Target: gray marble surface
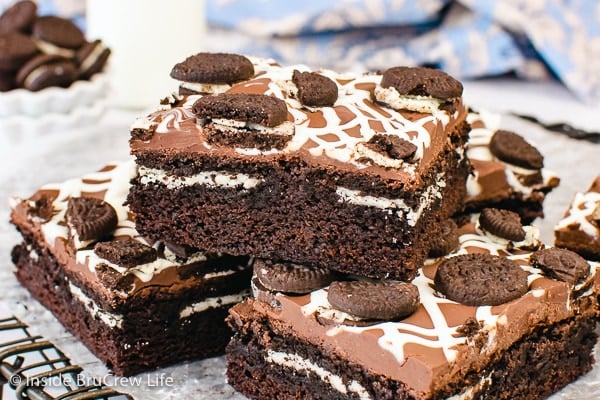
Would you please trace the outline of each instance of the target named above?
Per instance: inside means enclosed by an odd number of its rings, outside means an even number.
[[[28,196],[44,183],[57,182],[96,170],[108,162],[129,159],[128,143],[128,127],[143,110],[121,110],[108,108],[104,116],[97,123],[54,131],[41,130],[33,135],[20,136],[17,132],[0,131],[0,135],[11,135],[11,141],[0,142],[0,306],[17,315],[30,324],[32,329],[52,340],[89,373],[102,378],[108,373],[91,353],[63,329],[59,323],[21,288],[13,276],[10,252],[13,245],[19,242],[19,237],[8,221],[9,215],[8,198],[13,195]],[[564,211],[575,192],[584,190],[600,171],[600,145],[573,140],[566,137],[548,132],[532,124],[508,115],[512,111],[533,115],[547,122],[564,121],[588,129],[600,129],[599,111],[581,104],[559,85],[548,83],[526,83],[509,80],[489,80],[465,83],[465,98],[472,106],[508,114],[503,118],[503,127],[515,130],[536,143],[546,157],[546,166],[556,172],[562,179],[561,186],[548,196],[545,207],[546,218],[536,222],[546,243],[552,243],[552,228]],[[135,380],[117,382],[109,376],[106,381],[142,399],[192,398],[203,399],[242,399],[225,381],[223,357],[178,365],[149,374],[142,374]],[[600,361],[592,372],[553,396],[553,399],[581,399],[600,398]],[[172,384],[164,384],[166,377],[172,377]]]

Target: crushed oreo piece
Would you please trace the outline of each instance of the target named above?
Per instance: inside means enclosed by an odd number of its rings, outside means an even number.
[[[55,213],[53,205],[53,198],[42,194],[32,199],[34,205],[30,209],[30,213],[36,217],[44,221],[49,221]]]
[[[470,306],[499,305],[523,296],[528,291],[528,273],[521,268],[516,262],[507,258],[483,253],[458,255],[445,260],[438,266],[434,280],[435,289],[449,299]]]
[[[66,218],[68,223],[75,231],[81,241],[99,240],[108,236],[112,233],[117,226],[118,218],[116,211],[110,204],[100,199],[88,197],[71,197],[68,201],[66,213]]]
[[[420,303],[419,293],[417,287],[411,283],[397,282],[349,281],[334,281],[328,288],[328,301],[334,308],[360,318],[384,320],[391,320],[406,317],[415,312]]]
[[[468,317],[462,325],[457,328],[456,331],[463,336],[467,337],[471,337],[478,333],[482,329],[482,325],[477,319],[473,317]]]
[[[172,69],[170,75],[174,79],[187,82],[210,83],[222,83],[229,84],[245,80],[254,76],[254,68],[252,62],[244,56],[235,54],[223,53],[198,53],[187,58],[182,62],[176,64]]]
[[[559,248],[549,248],[534,252],[530,257],[533,266],[542,270],[545,274],[554,279],[574,284],[580,283],[588,277],[590,272],[590,267],[586,260],[578,254],[570,250]]]
[[[327,268],[311,267],[288,262],[277,262],[268,260],[256,259],[254,262],[254,273],[259,282],[268,290],[286,293],[303,294],[322,288],[330,284],[334,278],[334,273]]]
[[[441,223],[441,230],[438,235],[434,236],[429,253],[429,257],[440,257],[448,254],[459,246],[459,240],[458,227],[453,219],[449,219]]]
[[[496,236],[509,240],[517,242],[523,241],[526,236],[520,217],[517,213],[508,210],[491,208],[486,208],[481,211],[479,218],[479,223],[481,228]]]
[[[364,145],[372,150],[383,154],[390,158],[399,160],[400,159],[406,159],[412,157],[415,153],[417,149],[417,146],[410,142],[401,138],[396,135],[376,134]]]
[[[101,283],[107,288],[113,290],[117,290],[125,292],[129,292],[132,288],[134,283],[134,275],[130,274],[122,274],[111,267],[105,264],[100,264],[95,267],[96,274]]]
[[[441,70],[422,67],[415,67],[400,66],[387,69],[383,74],[380,85],[384,88],[393,87],[400,95],[421,96],[429,96],[440,99],[450,99],[462,96],[463,88],[461,83]]]
[[[203,96],[194,103],[192,109],[198,118],[211,120],[214,119],[223,119],[256,124],[267,127],[275,127],[287,121],[287,107],[284,101],[275,97],[259,94],[235,93],[219,93],[221,94]]]
[[[298,100],[304,105],[311,107],[333,106],[338,97],[338,87],[334,81],[327,77],[315,72],[301,72],[295,69],[292,76],[292,81],[296,86],[298,90]]]
[[[129,268],[155,261],[157,258],[157,253],[155,249],[132,238],[120,238],[109,241],[97,243],[94,248],[94,252],[99,256],[117,265]]]
[[[539,169],[543,167],[543,157],[536,147],[527,142],[523,137],[513,132],[505,130],[499,130],[495,132],[490,141],[489,148],[493,155],[499,159],[510,164],[529,169]]]

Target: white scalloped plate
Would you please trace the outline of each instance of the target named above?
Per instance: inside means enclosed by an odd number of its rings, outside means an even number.
[[[3,119],[17,116],[42,117],[47,113],[66,114],[83,106],[89,106],[95,103],[97,99],[106,97],[109,90],[109,80],[105,73],[94,74],[91,80],[87,81],[80,80],[75,82],[68,88],[50,87],[37,92],[32,92],[25,89],[16,89],[8,92],[0,93],[0,125]]]
[[[56,140],[63,136],[65,130],[78,129],[95,124],[103,115],[107,107],[107,102],[105,98],[99,98],[92,104],[76,107],[67,113],[44,113],[37,117],[22,115],[0,118],[0,147],[11,148],[17,149],[23,144],[41,143],[44,139],[52,140]]]

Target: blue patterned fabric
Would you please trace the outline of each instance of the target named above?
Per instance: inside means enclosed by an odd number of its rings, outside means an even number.
[[[600,105],[600,0],[372,0],[305,0],[298,2],[275,0],[205,0],[207,21],[213,26],[242,33],[239,40],[229,42],[223,50],[274,58],[284,64],[300,63],[339,70],[383,69],[391,65],[427,65],[439,67],[460,79],[476,78],[511,73],[529,79],[556,77],[585,102]],[[39,0],[40,12],[57,14],[72,17],[83,26],[84,0]],[[14,1],[0,0],[0,8]]]

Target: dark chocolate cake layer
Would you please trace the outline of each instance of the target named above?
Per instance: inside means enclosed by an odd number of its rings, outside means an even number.
[[[234,85],[223,94],[170,99],[170,103],[132,126],[131,149],[140,168],[127,201],[136,217],[136,227],[142,234],[216,252],[284,260],[368,276],[412,279],[427,254],[431,237],[436,234],[439,222],[460,209],[469,167],[463,149],[469,129],[465,108],[457,97],[452,111],[437,108],[438,99],[417,95],[412,101],[430,107],[428,112],[396,110],[376,99],[382,75],[345,75],[319,70],[337,85],[339,95],[333,106],[307,107],[299,102],[290,88],[293,71],[299,67],[280,67],[256,60],[254,78]],[[194,109],[223,109],[226,100],[248,106],[239,96],[260,96],[279,99],[287,108],[287,120],[274,128],[221,117],[208,122],[204,114],[196,115]],[[265,131],[264,141],[251,146],[247,138],[259,136]],[[273,135],[285,136],[287,142],[268,143]],[[223,132],[216,136],[213,130],[222,128]],[[292,135],[283,126],[293,126]]]
[[[224,321],[228,308],[248,295],[250,271],[248,258],[198,252],[183,246],[148,240],[140,236],[133,227],[127,207],[123,205],[129,186],[129,181],[135,173],[135,164],[131,162],[106,166],[102,171],[58,184],[46,185],[28,199],[14,199],[11,221],[23,235],[24,242],[14,248],[12,254],[16,275],[20,282],[99,358],[117,375],[130,375],[180,361],[213,356],[222,353],[231,332]]]

